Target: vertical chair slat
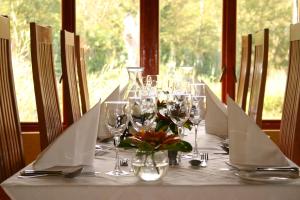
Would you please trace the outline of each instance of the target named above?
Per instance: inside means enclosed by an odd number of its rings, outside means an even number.
[[[254,40],[255,51],[254,58],[254,66],[252,76],[252,81],[251,86],[249,106],[248,115],[260,126],[261,126],[262,120],[262,115],[264,98],[266,79],[267,74],[268,58],[269,35],[269,31],[268,29],[264,29],[263,31],[257,33],[253,36]]]
[[[66,93],[65,99],[66,103],[67,119],[65,119],[66,124],[69,125],[73,123],[78,120],[81,116],[81,112],[79,100],[78,90],[77,83],[76,68],[75,45],[75,41],[74,34],[64,30],[65,31],[61,31],[61,49],[62,63],[63,79],[65,86],[65,95]]]
[[[54,67],[53,57],[52,40],[52,31],[51,27],[46,27],[38,25],[35,23],[30,23],[31,49],[33,76],[37,109],[39,123],[40,137],[41,149],[45,148],[54,140],[55,140],[62,131],[62,127],[58,96],[55,74]]]
[[[246,36],[242,36],[241,58],[241,63],[239,80],[237,94],[237,101],[238,105],[240,105],[243,110],[246,111],[247,96],[248,92],[249,84],[250,72],[251,64],[251,60],[252,40],[252,36],[253,35],[249,34]]]
[[[80,95],[81,105],[82,113],[85,113],[89,110],[90,106],[88,89],[87,80],[86,70],[85,55],[84,48],[79,36],[76,36],[75,39],[75,47],[77,62],[77,69],[79,85]]]
[[[1,182],[21,169],[24,165],[23,152],[21,138],[21,131],[18,113],[18,111],[15,93],[13,74],[11,59],[10,44],[9,23],[9,19],[5,17],[0,16],[0,95],[0,161],[0,182]],[[4,193],[1,189],[0,193]]]
[[[293,25],[291,25],[290,31],[290,42],[289,63],[288,74],[286,86],[286,90],[284,100],[281,124],[280,137],[280,147],[283,152],[292,160],[299,165],[300,163],[300,83],[299,85],[300,79],[300,23]]]

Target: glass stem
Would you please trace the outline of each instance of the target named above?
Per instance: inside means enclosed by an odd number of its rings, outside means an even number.
[[[178,135],[180,139],[183,139],[183,127],[182,126],[178,126]],[[181,163],[181,152],[178,151],[177,155],[178,161],[178,163]]]
[[[119,151],[118,147],[120,138],[119,136],[115,136],[114,141],[115,139],[115,145],[116,159],[115,159],[116,161],[114,170],[115,172],[119,172],[121,171],[120,166]]]
[[[183,139],[183,135],[184,137],[183,132],[183,127],[182,126],[178,126],[178,135],[180,139]]]
[[[198,124],[196,124],[194,125],[195,129],[195,140],[193,153],[196,158],[198,155],[198,149],[197,138],[197,134]]]

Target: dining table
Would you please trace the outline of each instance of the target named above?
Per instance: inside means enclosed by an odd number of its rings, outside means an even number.
[[[237,176],[237,169],[229,165],[229,155],[224,152],[220,146],[223,139],[205,132],[205,125],[199,127],[197,140],[199,153],[208,153],[207,167],[197,167],[191,166],[188,159],[182,159],[179,165],[169,167],[167,173],[160,181],[148,182],[141,180],[131,172],[128,175],[119,177],[107,175],[106,172],[110,171],[114,168],[115,162],[115,152],[112,143],[99,143],[98,145],[102,146],[102,150],[96,152],[94,157],[93,166],[85,167],[80,175],[73,178],[67,178],[59,176],[21,177],[19,172],[4,181],[1,185],[6,192],[12,199],[29,200],[65,200],[69,199],[76,200],[91,200],[95,199],[112,200],[120,199],[125,200],[186,200],[239,200],[300,200],[300,179],[298,178],[283,181],[263,182],[252,180],[247,180]],[[130,171],[131,166],[130,161],[134,154],[134,151],[120,149],[120,154],[121,158],[130,160],[128,166],[122,166],[123,170]],[[194,132],[186,129],[187,135],[183,139],[193,144]],[[32,168],[32,163],[21,170]],[[253,154],[256,153],[254,149]]]

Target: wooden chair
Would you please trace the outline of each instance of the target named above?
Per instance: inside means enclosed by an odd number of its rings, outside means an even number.
[[[54,67],[53,50],[52,39],[52,29],[49,27],[45,27],[38,25],[35,23],[30,23],[31,51],[33,76],[35,93],[37,110],[39,123],[40,138],[41,148],[42,150],[48,146],[62,131],[62,127],[60,111],[58,97],[56,81]]]
[[[254,65],[252,78],[252,82],[250,94],[250,98],[248,114],[259,126],[261,126],[262,120],[262,116],[264,97],[266,80],[268,61],[268,57],[269,35],[269,31],[268,29],[264,29],[264,30],[255,34],[253,38],[254,38],[254,44],[255,48],[254,55]]]
[[[86,72],[85,53],[83,46],[82,42],[81,44],[80,36],[77,35],[75,38],[75,46],[77,62],[77,68],[79,84],[80,93],[81,105],[81,109],[83,114],[87,112],[89,110],[90,106],[88,88]]]
[[[285,154],[288,157],[299,165],[300,165],[300,23],[290,26],[290,42],[289,63],[288,74],[285,95],[283,109],[281,124],[280,137],[280,145],[281,149]]]
[[[62,32],[61,30],[61,54],[63,78],[64,90],[66,95],[64,96],[65,100],[66,115],[64,121],[65,122],[67,126],[73,123],[78,120],[81,116],[81,112],[79,100],[76,71],[76,65],[75,46],[75,42],[74,33],[71,33],[67,31],[63,30]]]
[[[0,183],[24,167],[24,161],[22,144],[21,139],[21,131],[17,105],[14,84],[11,56],[11,48],[10,50],[11,43],[9,21],[8,17],[0,16]],[[3,200],[9,199],[9,198],[0,186],[0,199]]]
[[[239,81],[237,95],[237,102],[245,112],[246,109],[247,97],[249,85],[250,70],[251,64],[251,60],[252,40],[252,36],[253,35],[249,34],[246,36],[242,36],[241,53],[241,63]]]

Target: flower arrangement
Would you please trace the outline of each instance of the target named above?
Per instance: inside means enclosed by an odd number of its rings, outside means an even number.
[[[125,149],[130,149],[134,148],[138,150],[137,151],[132,163],[134,173],[138,176],[143,180],[147,181],[151,181],[159,179],[164,176],[167,170],[169,163],[168,152],[176,152],[175,157],[176,161],[176,155],[178,151],[184,152],[188,152],[192,151],[192,147],[190,143],[180,139],[178,135],[178,129],[176,125],[172,121],[168,115],[163,113],[157,112],[156,126],[155,130],[149,131],[142,131],[135,133],[124,135],[123,139],[118,146]],[[158,111],[166,108],[166,103],[157,101],[157,105]],[[185,123],[185,127],[190,128],[191,122]],[[169,129],[173,133],[166,133]],[[174,163],[172,156],[171,163]]]
[[[168,168],[169,162],[166,151],[165,150],[173,151],[177,151],[188,152],[192,151],[192,147],[190,143],[182,140],[177,135],[173,134],[169,135],[163,131],[155,132],[157,131],[142,131],[133,134],[132,136],[126,138],[120,142],[119,147],[127,149],[135,148],[137,151],[134,158],[132,162],[133,170],[135,175],[140,177],[143,181],[152,181],[157,180],[163,177],[166,173]]]
[[[166,150],[175,151],[188,152],[192,151],[192,147],[191,144],[179,138],[178,135],[173,134],[169,135],[164,131],[158,131],[160,132],[152,131],[142,131],[137,133],[136,133],[129,137],[128,137],[120,142],[119,147],[127,149],[134,148],[138,149],[140,152],[144,152],[148,154],[158,151]]]

